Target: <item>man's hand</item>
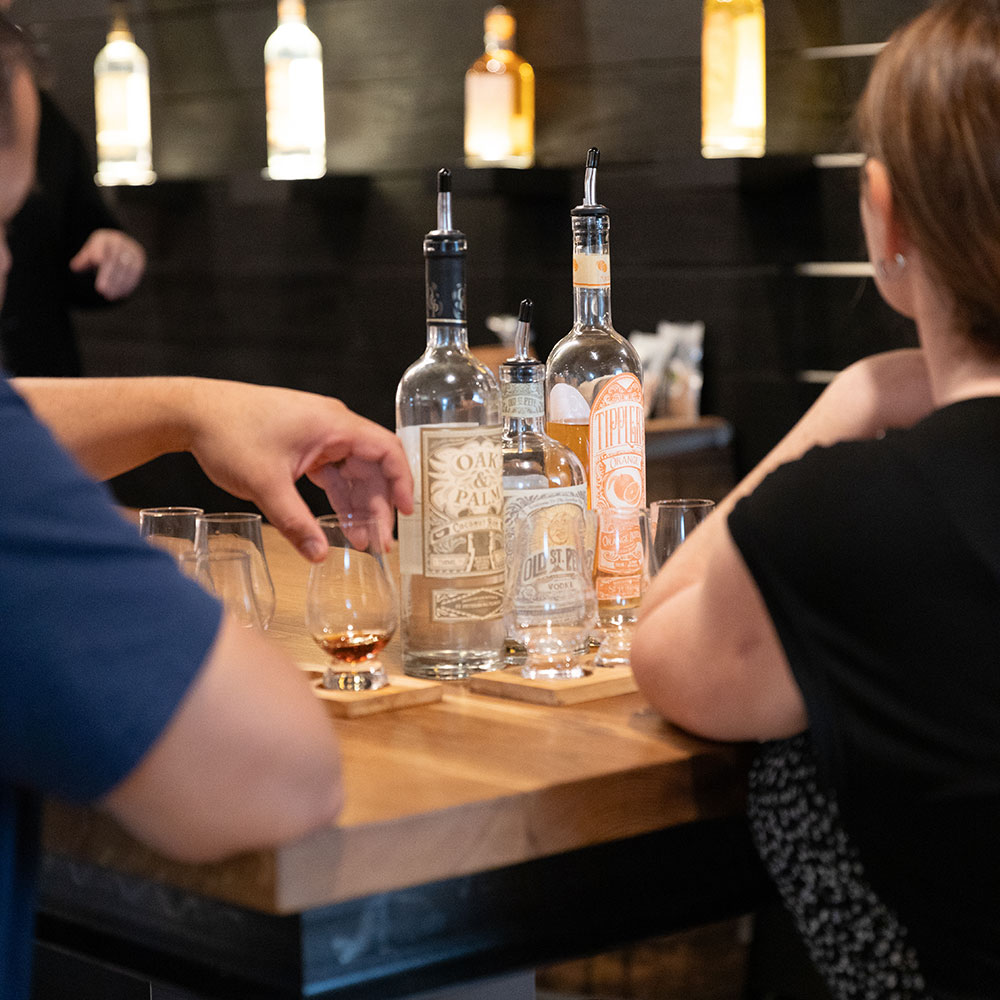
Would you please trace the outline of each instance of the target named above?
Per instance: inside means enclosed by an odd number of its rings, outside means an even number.
[[[328,548],[324,535],[295,485],[303,475],[324,489],[335,511],[378,517],[386,544],[391,542],[394,506],[409,514],[413,508],[413,479],[401,443],[393,432],[353,412],[335,398],[295,390],[221,380],[183,377],[83,379],[29,378],[11,380],[35,412],[94,479],[109,479],[169,452],[190,451],[214,483],[236,496],[253,502],[308,560],[322,561]]]
[[[294,484],[303,474],[325,491],[334,509],[342,515],[352,513],[378,517],[382,525],[385,544],[391,543],[394,507],[409,514],[413,504],[413,482],[403,448],[395,434],[352,411],[336,399],[293,390],[222,381],[192,380],[191,424],[193,431],[190,449],[208,476],[224,489],[259,506],[266,518],[288,537],[305,557],[320,562],[328,550],[326,540]]]

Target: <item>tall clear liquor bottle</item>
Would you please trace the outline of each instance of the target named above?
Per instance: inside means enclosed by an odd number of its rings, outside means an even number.
[[[468,351],[465,311],[466,235],[452,228],[450,171],[438,173],[437,228],[425,236],[427,350],[403,375],[396,394],[397,431],[407,453],[415,485],[415,513],[398,518],[401,583],[401,630],[404,672],[417,677],[455,679],[503,666],[504,559],[500,392],[494,375]]]
[[[528,356],[532,305],[527,298],[521,302],[515,339],[515,355],[499,367],[503,418],[503,475],[505,544],[508,570],[508,600],[517,603],[513,561],[516,533],[543,519],[550,520],[586,510],[587,497],[586,476],[580,461],[570,449],[545,433],[545,364]],[[524,653],[524,648],[508,637],[506,648],[508,661],[517,661]]]
[[[267,175],[275,179],[321,178],[326,172],[325,108],[321,42],[306,24],[304,0],[278,0],[278,25],[266,42],[264,51],[266,104],[266,127],[268,154]]]
[[[587,156],[583,203],[572,210],[574,317],[572,329],[552,350],[546,364],[547,434],[569,447],[581,461],[587,474],[589,507],[637,508],[645,505],[645,444],[641,362],[633,346],[612,327],[610,295],[611,283],[608,209],[596,202],[596,176],[600,151],[591,147]]]

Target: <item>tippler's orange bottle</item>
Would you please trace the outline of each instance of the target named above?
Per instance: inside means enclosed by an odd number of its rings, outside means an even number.
[[[589,507],[639,508],[645,505],[645,462],[644,413],[641,363],[634,347],[613,328],[611,314],[611,281],[608,209],[596,202],[596,179],[599,151],[595,148],[588,150],[583,203],[572,209],[574,317],[572,329],[552,350],[546,364],[547,434],[569,446],[580,459],[587,473]]]

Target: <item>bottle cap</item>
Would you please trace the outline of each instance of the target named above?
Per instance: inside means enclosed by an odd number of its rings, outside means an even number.
[[[591,216],[608,214],[607,208],[596,201],[596,179],[600,153],[598,148],[592,147],[588,150],[584,178],[584,201],[570,211],[572,216]]]
[[[544,364],[540,360],[530,357],[529,353],[533,304],[530,299],[523,299],[520,304],[517,327],[514,338],[515,351],[513,356],[502,363],[501,367],[505,374],[509,383],[524,383],[540,381],[540,377],[544,379]]]
[[[484,25],[485,33],[497,41],[504,40],[509,40],[514,37],[516,29],[516,20],[505,6],[497,5],[488,11],[484,19]]]
[[[461,256],[467,251],[467,240],[465,234],[452,227],[452,211],[451,190],[452,176],[449,169],[441,168],[437,175],[437,228],[427,233],[424,239],[423,247],[425,255]]]

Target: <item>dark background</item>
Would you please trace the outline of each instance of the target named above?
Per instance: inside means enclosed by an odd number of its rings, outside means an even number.
[[[808,264],[865,260],[857,213],[857,165],[827,167],[817,155],[851,151],[849,118],[872,57],[831,58],[815,48],[875,42],[929,4],[914,0],[767,0],[768,154],[761,160],[704,161],[700,156],[700,0],[512,0],[519,52],[535,67],[537,84],[536,169],[471,171],[462,166],[463,75],[480,52],[486,0],[307,0],[307,19],[324,46],[329,175],[317,181],[274,182],[260,176],[266,160],[262,49],[277,20],[271,0],[132,0],[130,25],[150,60],[154,165],[160,180],[150,188],[112,188],[107,196],[150,255],[148,274],[131,302],[78,320],[87,374],[198,374],[289,386],[338,396],[354,409],[392,428],[395,384],[424,345],[422,235],[434,224],[434,176],[441,165],[454,169],[454,223],[468,234],[470,342],[492,342],[484,319],[531,296],[542,357],[571,325],[569,209],[581,200],[584,157],[591,144],[602,149],[597,196],[611,210],[615,327],[622,333],[654,329],[658,320],[706,321],[704,412],[723,415],[734,424],[737,472],[745,471],[786,430],[822,387],[808,372],[829,372],[876,350],[914,342],[912,327],[883,306],[869,277],[816,275]],[[98,0],[15,0],[12,15],[35,36],[50,68],[50,91],[94,147],[92,64],[108,30],[108,6]],[[211,510],[235,505],[208,485],[186,456],[162,459],[116,482],[119,499],[134,505],[197,503]]]

